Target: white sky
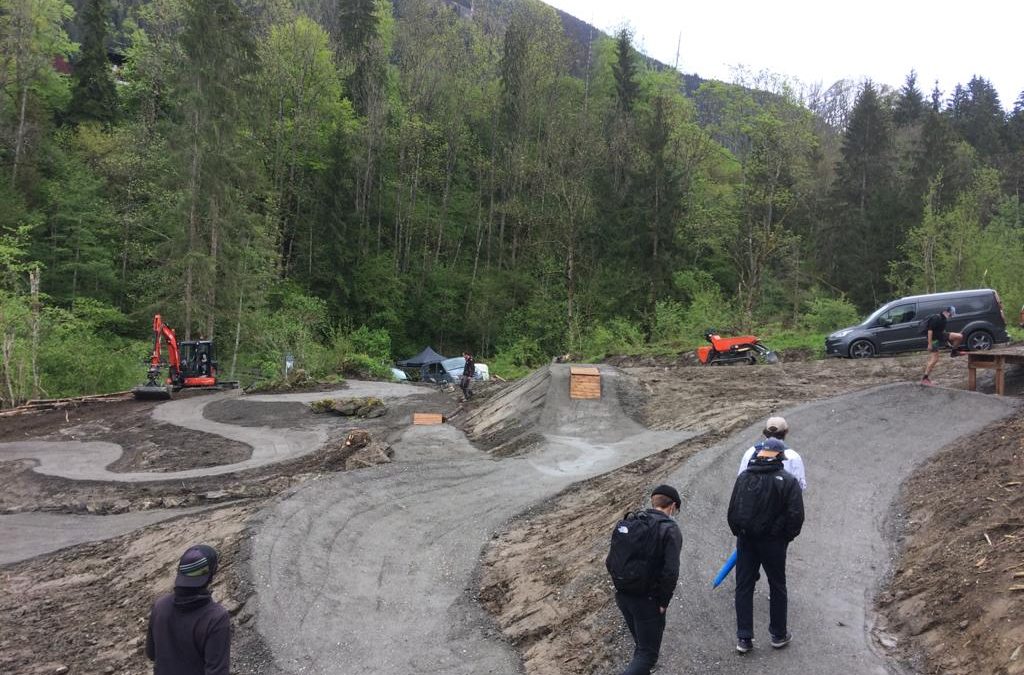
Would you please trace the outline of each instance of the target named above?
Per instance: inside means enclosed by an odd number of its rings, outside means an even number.
[[[679,70],[709,79],[732,80],[732,66],[742,65],[754,72],[765,70],[794,77],[806,84],[823,83],[826,87],[841,79],[862,80],[866,78],[898,89],[912,69],[918,71],[917,85],[927,100],[937,79],[945,100],[958,82],[965,85],[975,74],[988,79],[998,91],[1003,107],[1010,111],[1024,88],[1024,58],[1020,49],[1024,12],[1021,0],[958,2],[947,0],[865,0],[843,3],[827,0],[743,0],[694,2],[687,0],[544,0],[550,4],[609,33],[626,24],[633,29],[637,49],[672,66],[679,44]]]

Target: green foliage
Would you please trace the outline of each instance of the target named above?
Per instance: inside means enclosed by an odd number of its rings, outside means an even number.
[[[494,375],[508,380],[521,378],[550,359],[537,342],[529,338],[521,338],[498,352],[489,364],[490,372]]]
[[[845,298],[834,298],[817,295],[804,303],[804,311],[799,320],[799,324],[805,329],[819,333],[828,333],[858,323],[860,316],[856,307]]]
[[[580,353],[584,361],[593,362],[598,362],[609,356],[623,354],[633,354],[638,352],[643,346],[645,342],[643,333],[639,326],[623,318],[615,318],[597,325],[586,335],[580,348]]]
[[[84,36],[80,57],[75,64],[73,75],[74,86],[67,115],[70,120],[77,123],[90,121],[108,124],[116,120],[119,114],[119,103],[110,64],[107,56],[108,24],[110,9],[108,0],[87,0],[81,25]]]
[[[940,91],[925,105],[912,72],[900,92],[867,83],[852,102],[855,87],[847,82],[798,98],[798,85],[772,73],[742,73],[736,83],[707,82],[694,92],[673,69],[656,68],[635,51],[628,31],[586,46],[570,42],[555,11],[539,2],[475,3],[471,17],[435,0],[341,0],[325,10],[286,1],[251,7],[226,0],[168,0],[129,7],[123,24],[127,61],[113,90],[105,55],[107,0],[85,0],[82,45],[72,89],[53,64],[75,52],[63,29],[71,8],[60,0],[0,0],[0,279],[10,354],[8,395],[64,394],[124,379],[118,372],[100,373],[101,357],[146,339],[154,311],[172,319],[181,336],[214,335],[224,370],[246,377],[278,377],[288,352],[311,377],[330,378],[342,373],[386,377],[393,352],[410,353],[429,343],[444,352],[473,349],[501,376],[519,375],[559,354],[675,353],[701,344],[707,327],[731,335],[765,326],[782,343],[803,344],[895,293],[977,286],[997,287],[1011,309],[1024,301],[1019,191],[1024,170],[1024,103],[1006,120],[991,85],[980,77],[957,89],[947,107]],[[43,307],[38,343],[25,330],[27,271],[42,273]],[[72,333],[83,346],[76,352],[65,345]],[[81,122],[61,130],[55,121]]]

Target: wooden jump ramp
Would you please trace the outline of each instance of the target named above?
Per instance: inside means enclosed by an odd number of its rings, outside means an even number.
[[[600,371],[597,367],[589,366],[572,366],[570,369],[570,399],[594,400],[601,398],[601,378]]]
[[[439,413],[413,413],[413,425],[439,425],[444,423],[445,419],[443,415]]]

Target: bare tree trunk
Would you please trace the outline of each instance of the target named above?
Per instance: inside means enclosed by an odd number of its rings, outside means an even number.
[[[457,157],[457,153],[452,144],[449,144],[449,151],[447,156],[445,180],[442,199],[441,213],[438,222],[437,236],[434,259],[434,265],[436,266],[440,259],[440,254],[442,246],[443,234],[448,215],[450,193],[452,180]]]
[[[15,154],[13,164],[11,179],[11,185],[12,189],[16,186],[17,176],[24,144],[25,134],[28,85],[26,81],[22,89],[18,128],[16,133],[15,146]]]
[[[40,271],[38,267],[29,272],[31,301],[31,342],[30,355],[33,384],[33,396],[37,396],[42,391],[37,364],[37,360],[39,341],[40,317],[41,307],[39,294],[40,290]]]
[[[212,340],[214,336],[216,307],[216,295],[218,271],[219,239],[219,205],[217,199],[213,198],[210,205],[210,268],[207,282],[208,286],[206,306],[204,309],[206,313],[206,339]]]
[[[194,300],[194,263],[193,254],[198,243],[198,204],[199,176],[201,167],[199,145],[199,113],[197,109],[193,114],[193,136],[192,159],[189,178],[189,186],[190,202],[188,220],[188,249],[186,253],[186,265],[183,297],[185,317],[185,340],[191,339],[192,317],[192,308]]]

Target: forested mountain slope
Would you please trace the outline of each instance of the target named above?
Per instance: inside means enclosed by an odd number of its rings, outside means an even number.
[[[628,34],[580,42],[589,28],[534,0],[447,3],[434,0],[170,0],[113,7],[105,0],[84,0],[76,17],[62,0],[0,0],[0,204],[0,326],[5,350],[0,382],[4,403],[35,395],[122,387],[136,378],[151,315],[158,310],[181,335],[215,337],[225,370],[271,374],[289,351],[313,372],[377,369],[391,356],[432,344],[442,353],[473,349],[505,367],[525,366],[569,350],[592,354],[654,343],[674,350],[693,343],[708,324],[727,330],[769,324],[825,330],[899,291],[996,286],[1012,305],[1024,302],[1024,262],[1019,195],[1024,167],[1024,98],[1007,114],[982,75],[950,93],[923,94],[911,75],[899,90],[871,82],[806,97],[772,77],[738,87],[707,81],[697,88],[633,51]],[[109,46],[122,49],[125,65],[114,73],[106,57]]]

